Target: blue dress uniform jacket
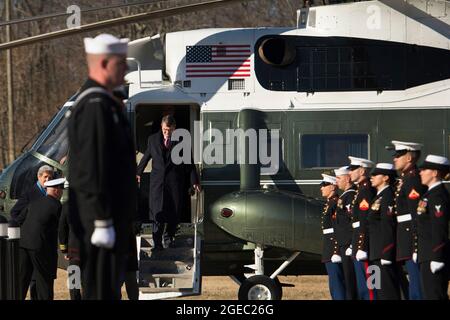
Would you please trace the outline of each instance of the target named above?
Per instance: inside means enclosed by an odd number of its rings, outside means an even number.
[[[336,219],[336,235],[339,246],[347,248],[351,245],[352,239],[352,203],[355,198],[356,194],[356,190],[352,187],[347,190],[340,196],[337,204]]]
[[[352,256],[356,259],[356,254],[359,249],[368,253],[369,247],[369,243],[368,224],[367,220],[368,214],[370,207],[371,202],[375,195],[375,190],[370,184],[369,180],[365,180],[359,183],[356,196],[352,206],[352,224],[359,224],[359,227],[353,228],[352,251]]]
[[[395,261],[396,252],[395,248],[396,224],[394,208],[394,193],[391,187],[388,187],[374,198],[369,211],[369,234],[370,244],[369,257],[370,261],[382,259],[391,261]]]
[[[331,261],[331,257],[335,254],[339,255],[338,244],[335,233],[336,212],[338,196],[336,195],[328,198],[323,210],[322,217],[322,232],[324,232],[323,237],[323,241],[322,262],[326,263],[327,262]]]
[[[418,243],[418,263],[431,261],[446,262],[449,243],[448,224],[449,224],[450,202],[448,191],[443,184],[442,184],[426,192],[419,203],[417,210],[417,221]]]
[[[405,221],[400,221],[397,225],[397,252],[396,257],[397,261],[411,260],[413,252],[413,244],[417,235],[416,229],[417,207],[420,198],[426,191],[426,186],[422,185],[417,167],[414,167],[404,173],[402,173],[401,180],[396,189],[395,196],[395,211],[398,218]]]
[[[450,248],[448,231],[450,215],[450,198],[447,190],[443,184],[441,184],[427,191],[420,200],[417,210],[417,226],[418,240],[415,244],[415,250],[418,250],[418,261],[420,264],[420,270],[423,293],[423,297],[428,300],[448,300],[448,287],[450,256],[449,252]],[[444,268],[434,273],[431,272],[430,263],[432,261],[445,263]]]

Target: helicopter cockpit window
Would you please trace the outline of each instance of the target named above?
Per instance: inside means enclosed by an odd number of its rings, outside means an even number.
[[[368,134],[306,134],[301,136],[301,161],[303,169],[308,168],[326,168],[339,167],[348,162],[348,156],[352,156],[364,158],[368,157]]]
[[[68,117],[63,116],[55,126],[37,150],[37,152],[63,165],[67,157],[68,151],[68,138],[67,131]]]

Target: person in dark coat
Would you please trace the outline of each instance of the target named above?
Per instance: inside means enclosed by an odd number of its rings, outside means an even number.
[[[428,155],[423,163],[420,167],[420,172],[421,182],[428,187],[428,191],[422,196],[417,209],[417,228],[418,240],[415,244],[415,250],[420,268],[423,298],[427,300],[448,300],[448,290],[450,255],[449,224],[450,214],[450,197],[448,192],[442,181],[443,179],[447,178],[450,171],[450,164],[448,159],[442,156]]]
[[[42,197],[46,196],[46,191],[44,185],[48,180],[52,179],[54,172],[53,168],[47,165],[42,165],[38,170],[37,175],[37,179],[36,183],[26,190],[11,209],[11,218],[20,224],[24,223],[19,218],[21,211],[25,209],[29,204],[31,202]]]
[[[402,281],[407,289],[405,295],[410,300],[422,300],[422,295],[420,281],[420,276],[419,265],[413,261],[413,244],[417,239],[417,206],[421,196],[426,192],[427,187],[422,184],[420,178],[418,169],[416,165],[420,157],[422,144],[412,142],[392,141],[395,151],[393,159],[396,170],[401,171],[401,178],[397,186],[395,194],[395,207],[397,223],[397,236],[396,245],[397,249],[396,258],[398,262],[405,265],[408,275],[408,279],[402,276]]]
[[[77,267],[80,271],[80,244],[71,227],[69,221],[69,208],[68,203],[65,203],[62,208],[62,212],[59,223],[58,231],[59,243],[59,247],[60,251],[64,254],[64,258],[68,261],[68,276],[70,277],[72,274],[73,266]],[[74,283],[69,281],[70,285],[69,289],[70,299],[73,300],[81,300],[81,283]],[[73,275],[76,281],[80,280]]]
[[[37,181],[30,188],[26,190],[11,209],[11,219],[16,221],[20,225],[22,225],[24,221],[25,215],[21,215],[21,212],[26,211],[26,209],[31,202],[40,198],[46,196],[46,191],[44,185],[48,180],[53,178],[54,171],[53,168],[47,165],[43,165],[38,169],[37,174]],[[30,285],[30,297],[32,301],[37,299],[36,287],[36,282],[33,276]]]
[[[336,178],[336,182],[339,189],[343,191],[338,200],[336,212],[336,228],[335,232],[339,249],[339,253],[342,259],[342,267],[344,274],[346,293],[346,300],[356,300],[358,297],[356,287],[356,277],[353,262],[351,258],[352,225],[351,218],[351,209],[352,203],[356,195],[355,187],[352,183],[349,174],[350,172],[347,166],[334,170]]]
[[[148,145],[144,155],[139,163],[137,167],[137,177],[138,181],[149,161],[152,159],[152,170],[150,176],[149,203],[150,211],[150,219],[153,220],[153,235],[154,247],[157,249],[163,249],[163,237],[166,242],[173,243],[174,238],[179,221],[184,197],[183,192],[187,190],[185,181],[186,171],[188,171],[190,179],[189,183],[196,191],[200,191],[200,187],[196,170],[191,158],[191,163],[174,164],[171,152],[178,142],[171,139],[172,134],[176,127],[176,123],[173,115],[167,115],[162,119],[161,126],[161,131],[150,136],[148,140]],[[167,224],[166,231],[164,231],[165,224]]]
[[[323,179],[320,185],[322,195],[326,200],[322,215],[322,224],[323,242],[322,261],[325,265],[328,274],[330,294],[333,300],[345,300],[346,294],[344,275],[342,268],[342,259],[339,253],[338,244],[335,233],[337,204],[338,200],[336,184],[336,178],[330,175],[322,174]]]
[[[400,269],[396,261],[396,229],[397,225],[394,207],[395,206],[393,185],[395,184],[397,174],[393,165],[388,163],[378,163],[371,174],[371,184],[378,191],[371,204],[368,216],[369,242],[369,261],[380,268],[380,286],[377,290],[377,300],[400,300]]]
[[[124,83],[124,77],[126,70],[127,39],[120,39],[108,34],[102,34],[94,38],[84,38],[89,72],[89,78],[81,88],[73,107],[68,124],[68,134],[70,146],[69,177],[69,221],[76,235],[81,242],[80,250],[83,299],[100,299],[115,300],[120,299],[120,287],[124,280],[127,255],[129,251],[132,228],[132,218],[136,209],[136,170],[135,149],[130,127],[121,104],[113,95],[113,90]]]
[[[352,206],[352,225],[353,231],[351,253],[353,258],[357,282],[358,296],[359,300],[375,300],[375,290],[367,286],[368,272],[369,262],[368,264],[369,237],[367,227],[367,214],[372,200],[375,195],[375,189],[370,184],[368,177],[370,170],[375,163],[367,159],[353,157],[349,157],[351,162],[349,167],[351,180],[357,185],[357,191]]]
[[[53,283],[56,278],[57,264],[58,224],[61,213],[61,205],[60,200],[65,180],[63,177],[58,179],[50,180],[45,183],[47,191],[47,196],[38,199],[30,203],[27,208],[31,213],[26,215],[21,229],[20,250],[20,275],[21,297],[25,299],[32,275],[36,281],[36,291],[38,300],[53,300]]]

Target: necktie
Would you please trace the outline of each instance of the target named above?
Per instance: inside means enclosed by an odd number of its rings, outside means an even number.
[[[167,148],[169,148],[169,142],[170,140],[169,139],[165,139],[164,142],[164,146]]]

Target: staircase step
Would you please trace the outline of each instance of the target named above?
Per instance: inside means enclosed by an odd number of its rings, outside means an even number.
[[[141,248],[140,261],[150,260],[160,260],[177,261],[181,261],[193,263],[194,248],[185,247],[183,248],[168,248],[161,250],[155,251],[150,248]]]
[[[188,293],[192,292],[192,288],[165,288],[167,287],[161,288],[146,288],[148,287],[142,288],[142,287],[138,290],[142,293],[146,294],[155,293],[174,292],[184,292]]]
[[[192,269],[193,265],[192,263],[188,263],[180,261],[155,260],[154,260],[141,260],[139,269],[140,273],[145,274],[175,273],[180,274],[188,272]]]

